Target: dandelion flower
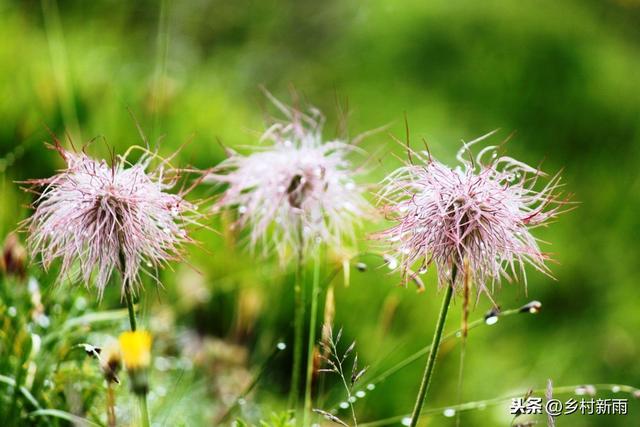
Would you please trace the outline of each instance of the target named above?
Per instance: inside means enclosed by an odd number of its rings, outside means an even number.
[[[249,245],[253,249],[260,243],[265,253],[274,248],[282,261],[291,253],[300,253],[316,242],[324,242],[339,249],[345,240],[354,241],[354,229],[361,218],[370,212],[370,207],[363,197],[363,188],[354,182],[357,174],[347,157],[356,149],[354,145],[342,140],[324,141],[322,135],[323,118],[317,110],[312,109],[308,116],[282,105],[274,100],[276,104],[287,117],[287,122],[275,122],[263,135],[260,141],[269,143],[256,148],[253,153],[245,156],[234,152],[209,175],[209,181],[228,185],[216,208],[235,208],[239,216],[237,226],[250,228]]]
[[[66,163],[66,167],[53,177],[28,181],[41,190],[35,204],[35,213],[25,222],[29,232],[28,243],[32,256],[41,255],[43,267],[47,270],[55,259],[62,259],[58,281],[67,278],[74,282],[83,281],[88,285],[95,273],[95,284],[100,298],[115,268],[123,277],[123,294],[127,285],[133,288],[140,284],[140,271],[156,277],[152,270],[172,259],[181,258],[181,244],[190,240],[186,232],[186,225],[194,222],[197,215],[196,206],[183,199],[183,195],[167,193],[176,183],[178,173],[165,161],[151,171],[150,164],[156,155],[146,152],[136,164],[130,164],[124,156],[119,156],[110,164],[103,160],[93,159],[83,152],[66,151],[57,140],[55,147]]]
[[[152,340],[151,335],[146,331],[138,330],[136,331],[129,331],[122,333],[119,337],[120,348],[122,356],[122,360],[131,380],[131,388],[134,393],[140,396],[144,396],[148,393],[149,387],[147,367],[149,367],[151,360],[151,350]]]
[[[119,336],[119,340],[122,357],[125,367],[128,371],[132,371],[140,369],[145,369],[149,366],[151,358],[151,349],[152,339],[150,334],[146,331],[139,330],[137,331],[130,331],[124,332]]]
[[[544,224],[557,215],[562,202],[558,199],[559,175],[552,177],[542,189],[537,190],[537,181],[547,175],[540,171],[512,158],[498,155],[495,145],[481,149],[474,160],[470,150],[471,146],[489,136],[490,134],[463,145],[457,155],[460,166],[451,168],[432,158],[428,151],[412,154],[410,163],[396,170],[386,177],[380,196],[387,212],[396,225],[376,235],[390,243],[407,280],[424,271],[433,263],[437,267],[439,283],[445,287],[455,275],[454,288],[461,288],[466,276],[482,291],[488,291],[488,284],[492,285],[501,278],[510,280],[519,272],[527,284],[523,265],[528,264],[545,273],[550,273],[544,262],[549,258],[540,249],[530,229]]]

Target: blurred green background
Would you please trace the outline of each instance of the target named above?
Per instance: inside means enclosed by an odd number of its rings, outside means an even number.
[[[494,297],[503,308],[516,307],[536,298],[544,307],[538,316],[515,316],[471,332],[468,342],[461,401],[479,400],[545,386],[548,378],[557,386],[586,383],[640,384],[640,286],[640,219],[640,2],[634,0],[492,1],[274,1],[61,1],[0,1],[0,235],[1,239],[29,214],[30,195],[20,191],[15,181],[48,176],[63,164],[55,152],[45,149],[49,131],[70,137],[79,144],[100,137],[88,149],[95,156],[108,156],[110,147],[119,152],[141,141],[128,108],[152,141],[162,138],[160,153],[169,154],[186,141],[191,141],[180,153],[180,163],[206,169],[225,158],[217,139],[230,147],[255,143],[266,113],[275,112],[258,88],[262,84],[278,98],[290,103],[290,87],[327,115],[326,137],[334,137],[339,115],[335,104],[348,105],[350,136],[388,124],[390,132],[403,138],[405,111],[414,143],[426,137],[435,156],[452,165],[460,143],[500,127],[495,143],[515,132],[507,147],[508,154],[553,173],[563,168],[564,182],[580,205],[538,234],[557,263],[551,267],[557,281],[529,270],[528,295],[521,284],[503,284]],[[166,385],[182,409],[173,414],[175,425],[210,425],[221,403],[246,379],[230,379],[230,393],[223,380],[234,368],[246,376],[263,362],[279,339],[290,339],[292,271],[280,268],[274,260],[256,260],[223,233],[200,231],[197,236],[207,250],[191,249],[190,263],[163,273],[164,289],[147,288],[147,324],[156,331],[158,352],[177,353],[185,339],[199,347],[195,370]],[[356,339],[361,363],[370,365],[372,374],[388,368],[430,342],[440,300],[433,273],[426,275],[426,293],[398,287],[399,279],[371,258],[367,273],[352,272],[350,287],[343,286],[341,274],[336,279],[336,328],[342,326],[347,340]],[[355,405],[362,422],[410,413],[423,365],[423,359],[383,382]],[[285,406],[290,355],[284,354],[277,359],[238,414],[253,422]],[[438,407],[458,403],[459,346],[452,342],[443,347],[428,407]],[[363,182],[375,183],[400,164],[404,151],[383,131],[364,142],[374,161]],[[640,401],[631,399],[628,417],[567,416],[557,419],[560,426],[640,426]],[[461,414],[462,426],[509,425],[511,419],[504,405]],[[101,303],[83,287],[73,291],[88,301],[87,311],[117,308],[120,304],[116,285]],[[341,400],[339,389],[327,379],[324,410]],[[455,419],[437,415],[423,419],[425,425],[454,426]],[[460,297],[449,316],[448,331],[460,326]],[[52,302],[67,292],[42,284],[45,300]],[[482,297],[470,318],[480,318],[491,305]],[[359,243],[362,250],[370,244],[363,236],[385,224],[368,223]],[[212,218],[211,227],[221,231],[229,219]],[[215,190],[202,188],[199,196],[211,196]]]

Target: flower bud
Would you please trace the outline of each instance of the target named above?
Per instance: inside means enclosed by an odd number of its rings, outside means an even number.
[[[100,365],[105,378],[108,383],[119,383],[118,373],[121,368],[122,362],[122,355],[117,341],[113,340],[104,347],[105,348],[99,350]]]
[[[5,238],[4,246],[2,250],[2,257],[0,260],[0,268],[9,276],[14,276],[22,280],[26,275],[26,270],[25,265],[27,256],[25,248],[23,247],[15,233],[11,233]]]

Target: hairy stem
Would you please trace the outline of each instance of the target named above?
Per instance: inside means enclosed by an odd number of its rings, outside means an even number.
[[[446,289],[432,341],[431,348],[420,387],[411,419],[410,427],[414,427],[417,425],[422,408],[426,399],[429,386],[433,373],[440,343],[449,307],[453,292],[453,285],[455,281],[456,273],[455,265],[452,271],[451,282]]]
[[[307,427],[309,425],[311,412],[311,403],[313,367],[314,357],[315,337],[318,306],[318,300],[319,288],[318,290],[320,271],[320,259],[319,251],[316,251],[316,255],[314,257],[314,266],[313,279],[311,291],[311,307],[309,327],[307,362],[305,389],[304,414],[303,419],[303,426]]]

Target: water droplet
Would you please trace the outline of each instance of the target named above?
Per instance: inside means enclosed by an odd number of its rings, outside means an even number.
[[[171,365],[170,361],[166,358],[160,356],[155,358],[154,365],[157,370],[162,372],[166,371],[170,369]]]
[[[43,314],[39,314],[41,315],[38,315],[36,321],[40,327],[44,328],[48,328],[50,325],[50,321],[49,317]]]
[[[488,325],[493,325],[497,323],[499,319],[499,317],[497,316],[490,316],[485,319],[485,323]]]
[[[239,206],[238,211],[241,214],[243,214],[247,212],[247,207],[245,206]]]
[[[282,342],[278,342],[280,343],[277,343],[276,348],[281,351],[286,349],[286,343]]]
[[[341,402],[339,405],[340,408],[345,409],[349,408],[349,403],[347,402]]]
[[[357,398],[353,396],[352,396],[347,400],[352,403],[356,402]]]
[[[17,309],[13,306],[12,306],[8,308],[8,315],[11,317],[15,317],[17,314]]]
[[[366,394],[365,392],[360,390],[356,392],[356,397],[359,398],[364,398]]]
[[[28,281],[28,289],[30,293],[34,293],[39,292],[39,284],[37,280],[35,278],[31,277],[30,277]]]
[[[246,404],[246,400],[243,398],[238,399],[238,405],[240,405],[241,406]]]
[[[76,310],[82,311],[86,309],[87,305],[87,300],[83,297],[78,297],[74,302],[74,306]]]
[[[411,424],[411,417],[406,417],[402,419],[401,424],[405,426],[410,426]]]
[[[395,270],[398,266],[399,265],[397,260],[395,258],[388,255],[384,255],[384,260],[387,264],[389,269],[391,270]]]
[[[585,395],[595,396],[597,391],[595,387],[592,385],[583,385],[585,386],[580,386],[575,389],[575,394],[580,396]]]
[[[374,390],[376,386],[374,385],[376,384],[371,383],[369,384],[365,387],[369,390]]]
[[[448,408],[444,410],[443,413],[444,416],[450,418],[454,416],[455,416],[456,412],[455,409],[451,408]]]
[[[529,312],[527,313],[535,314],[539,313],[542,307],[542,303],[538,301],[534,300],[535,301],[532,301],[520,308],[520,312],[524,313]]]
[[[621,389],[619,385],[618,387],[617,385],[612,387],[612,391],[613,393],[617,393],[620,392]]]

